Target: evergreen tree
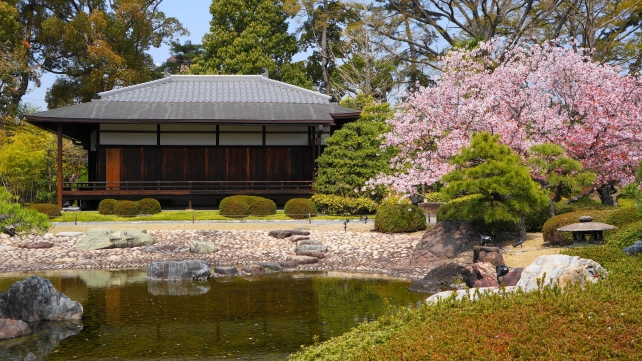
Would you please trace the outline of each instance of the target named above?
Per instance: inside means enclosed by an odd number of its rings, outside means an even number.
[[[361,118],[355,122],[344,125],[342,129],[335,131],[333,135],[325,141],[327,146],[323,153],[317,160],[318,166],[317,177],[314,184],[315,191],[322,194],[329,194],[350,197],[364,196],[375,199],[382,199],[385,188],[379,187],[369,191],[362,190],[368,180],[380,173],[390,172],[389,161],[395,154],[395,148],[389,147],[384,151],[380,148],[383,142],[381,135],[389,131],[389,127],[385,121],[394,115],[388,103],[377,104],[373,98],[360,94],[354,99],[347,99],[341,102],[341,105],[351,107],[362,110]]]
[[[498,135],[492,135],[487,132],[474,134],[468,147],[464,147],[452,158],[451,164],[456,168],[441,178],[446,184],[442,191],[453,199],[470,195],[479,195],[470,198],[463,210],[463,216],[474,214],[483,214],[484,222],[513,221],[518,224],[521,240],[525,239],[526,233],[524,225],[524,218],[525,214],[546,205],[548,199],[537,183],[533,181],[527,168],[521,164],[520,157],[509,148],[501,143]]]
[[[190,72],[196,74],[238,74],[245,75],[260,74],[264,72],[263,67],[268,70],[271,78],[288,82],[302,86],[311,87],[311,82],[297,75],[296,67],[290,64],[291,58],[298,51],[295,37],[288,33],[287,13],[283,10],[281,1],[261,0],[213,0],[210,9],[212,16],[210,31],[203,38],[203,54],[197,58]]]
[[[23,207],[19,204],[12,202],[13,196],[3,188],[0,188],[0,233],[4,232],[11,234],[39,233],[40,234],[45,233],[50,227],[47,216],[34,210]]]

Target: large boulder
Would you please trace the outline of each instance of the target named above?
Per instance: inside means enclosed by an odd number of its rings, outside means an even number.
[[[473,246],[479,244],[481,238],[481,234],[467,222],[462,220],[448,222],[440,222],[430,230],[424,234],[421,241],[413,251],[410,262],[410,266],[429,267],[446,260],[451,260],[460,259],[470,263],[473,257]]]
[[[496,275],[495,266],[489,263],[469,263],[453,261],[442,263],[428,272],[423,279],[424,282],[418,283],[413,286],[416,290],[422,289],[426,292],[430,292],[429,290],[436,292],[442,288],[455,286],[458,284],[464,284],[468,287],[475,287],[475,283],[481,280],[485,280],[483,284],[497,285],[487,281],[490,279],[496,279]]]
[[[93,250],[115,248],[128,248],[152,245],[156,242],[153,237],[147,234],[147,230],[130,230],[114,231],[107,229],[98,228],[88,230],[86,234],[77,242],[76,247],[77,249],[86,250]]]
[[[210,267],[204,260],[185,260],[183,261],[165,261],[152,263],[148,266],[147,273],[147,278],[154,280],[206,280],[210,275]]]
[[[636,256],[634,255],[642,254],[642,241],[638,240],[632,245],[623,249],[624,252],[631,256]]]
[[[490,288],[469,289],[449,291],[445,291],[437,293],[433,295],[426,299],[426,303],[431,304],[438,302],[440,300],[449,300],[452,296],[456,300],[460,300],[464,298],[467,298],[471,300],[476,300],[487,295],[490,295],[498,293],[502,294],[505,293],[510,293],[515,291],[515,287],[507,287],[503,289],[498,288],[494,287],[488,287]]]
[[[497,247],[481,246],[475,245],[473,248],[473,263],[483,262],[490,263],[496,266],[501,266],[505,265],[504,259],[500,252],[500,249]]]
[[[414,280],[409,287],[409,291],[415,292],[436,293],[441,292],[441,283],[429,280],[421,280]]]
[[[218,251],[218,249],[214,243],[209,241],[197,241],[190,244],[190,252],[192,253],[203,254],[207,254],[214,253]]]
[[[61,293],[49,281],[38,276],[34,276],[12,284],[5,292],[0,295],[0,317],[5,318],[18,319],[26,322],[47,321],[76,320],[82,318],[83,308],[79,302],[70,300],[67,296]]]
[[[501,281],[506,286],[516,286],[520,279],[523,271],[525,269],[520,267],[521,268],[516,268],[512,269],[505,275]]]
[[[557,283],[563,287],[569,284],[585,284],[585,282],[596,282],[606,277],[608,273],[600,264],[592,260],[578,257],[556,254],[558,255],[546,255],[538,257],[533,263],[523,270],[522,274],[517,286],[522,288],[526,292],[537,290],[537,279],[545,277],[543,281],[543,285],[552,285]]]
[[[29,328],[28,324],[23,321],[19,320],[6,319],[0,318],[0,340],[3,340],[22,336],[27,335],[31,333],[31,329]]]

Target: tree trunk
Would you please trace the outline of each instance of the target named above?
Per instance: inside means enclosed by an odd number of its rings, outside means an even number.
[[[619,188],[611,183],[607,184],[602,186],[597,189],[602,204],[610,206],[617,206],[617,197],[620,195]]]
[[[551,197],[549,200],[549,213],[551,218],[555,216],[555,212],[553,199]]]
[[[562,183],[559,183],[555,186],[555,190],[553,198],[553,202],[557,202],[561,201],[563,188]]]
[[[521,242],[525,241],[527,236],[526,230],[525,227],[525,215],[523,212],[521,215],[520,221],[518,222],[519,240]]]

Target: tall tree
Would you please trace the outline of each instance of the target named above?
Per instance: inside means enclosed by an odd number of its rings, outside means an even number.
[[[398,116],[392,121],[393,129],[387,136],[387,144],[400,148],[399,156],[393,159],[399,173],[392,177],[383,176],[379,182],[390,183],[401,189],[410,190],[417,184],[432,184],[451,169],[448,159],[468,142],[472,133],[486,131],[500,135],[503,142],[523,156],[533,144],[558,143],[571,158],[579,161],[584,169],[596,174],[595,188],[609,188],[630,183],[642,157],[642,86],[637,78],[621,74],[619,68],[592,62],[582,49],[576,50],[557,41],[530,47],[521,46],[505,51],[496,40],[479,44],[478,48],[453,51],[441,59],[444,71],[437,85],[417,91],[398,105]],[[614,201],[609,191],[603,198],[604,203],[611,205]]]
[[[212,20],[210,24],[210,32],[203,37],[203,54],[197,57],[191,71],[195,74],[262,74],[266,68],[272,78],[308,87],[312,84],[298,84],[304,79],[298,76],[290,63],[293,55],[298,51],[295,37],[288,33],[288,25],[287,20],[289,16],[283,9],[281,1],[261,0],[213,0],[210,9]]]
[[[157,71],[162,72],[166,69],[172,74],[185,73],[189,72],[189,70],[195,58],[203,52],[201,44],[192,44],[189,40],[182,44],[177,41],[171,42],[170,51],[171,57],[157,68]]]

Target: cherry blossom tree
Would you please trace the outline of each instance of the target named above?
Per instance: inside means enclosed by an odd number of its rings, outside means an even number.
[[[442,59],[443,73],[436,86],[419,89],[400,103],[395,117],[389,121],[393,128],[386,136],[388,146],[397,147],[400,151],[390,164],[398,171],[390,176],[380,175],[372,184],[389,184],[399,191],[412,192],[417,185],[434,183],[451,170],[449,159],[468,143],[473,133],[487,131],[492,134],[498,134],[503,142],[524,158],[531,146],[546,143],[560,144],[571,158],[581,162],[583,170],[590,170],[596,174],[596,188],[631,182],[642,157],[642,84],[636,77],[622,74],[618,67],[593,62],[588,51],[574,48],[572,43],[553,41],[530,47],[521,46],[510,49],[503,49],[499,40],[482,43],[475,49],[452,50]]]

